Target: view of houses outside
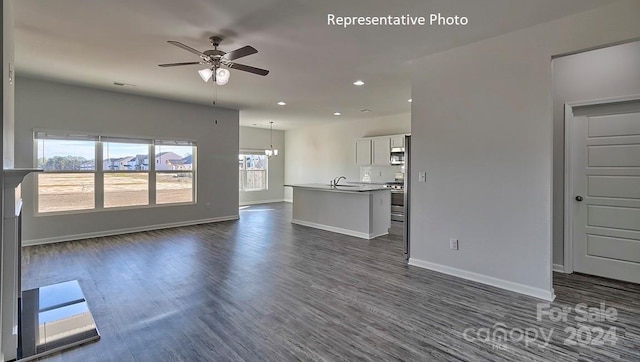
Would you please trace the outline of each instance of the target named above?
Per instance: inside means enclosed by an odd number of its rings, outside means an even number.
[[[95,179],[95,141],[76,141],[47,139],[38,141],[38,153],[37,166],[47,172],[38,175],[38,211],[42,213],[60,211],[94,209]],[[145,205],[149,205],[149,168],[148,145],[103,142],[104,196],[104,208]],[[192,157],[192,146],[156,146],[155,166],[156,171],[156,203],[161,204],[187,202],[193,202]]]
[[[164,204],[182,202],[193,202],[193,178],[192,146],[164,145],[157,145],[155,148],[155,163],[156,173],[156,204]],[[184,171],[182,172],[167,172],[169,171]]]

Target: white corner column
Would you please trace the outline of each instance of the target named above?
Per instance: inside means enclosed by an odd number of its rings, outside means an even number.
[[[21,214],[22,200],[19,186],[26,175],[40,170],[28,169],[11,169],[3,171],[3,223],[1,257],[2,304],[0,309],[1,317],[1,345],[0,356],[5,360],[11,360],[17,358],[18,336],[18,315],[21,292],[21,260]]]

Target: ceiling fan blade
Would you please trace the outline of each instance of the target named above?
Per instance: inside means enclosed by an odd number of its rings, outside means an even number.
[[[244,46],[244,47],[234,50],[225,54],[224,57],[228,60],[233,60],[250,55],[254,54],[258,52],[256,49],[251,46]]]
[[[160,67],[170,67],[179,66],[192,65],[205,64],[201,62],[182,62],[180,63],[175,63],[159,64]]]
[[[175,41],[168,41],[168,43],[169,43],[176,46],[188,51],[201,57],[206,58],[207,56],[203,53],[182,43]]]
[[[230,68],[243,71],[263,76],[265,76],[270,73],[269,72],[268,70],[258,68],[246,65],[235,63],[231,63],[231,62],[226,65]]]

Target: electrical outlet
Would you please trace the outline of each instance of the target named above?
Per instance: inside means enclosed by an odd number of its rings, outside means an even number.
[[[450,239],[450,249],[453,250],[459,250],[459,243],[458,239]]]
[[[206,203],[205,205],[207,209],[210,209],[211,208],[211,204],[210,203]]]

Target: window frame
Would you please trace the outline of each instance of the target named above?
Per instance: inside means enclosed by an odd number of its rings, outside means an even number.
[[[95,170],[75,170],[45,171],[35,176],[34,185],[34,217],[42,217],[60,215],[66,215],[126,210],[189,205],[197,205],[197,142],[193,140],[161,138],[137,137],[127,137],[90,133],[82,133],[88,137],[94,137]],[[90,209],[85,209],[43,212],[39,212],[39,182],[38,175],[43,174],[54,174],[56,173],[89,173],[94,175],[94,207]],[[148,203],[144,205],[105,207],[104,201],[105,191],[104,186],[105,174],[116,174],[119,173],[148,173]],[[125,140],[138,141],[148,141],[148,163],[148,170],[104,170],[104,143],[116,139],[126,144]],[[161,172],[176,173],[192,173],[192,194],[191,201],[170,203],[156,203],[156,174]],[[155,148],[158,142],[165,144],[169,143],[192,146],[192,170],[156,170],[155,163],[150,160],[155,160]],[[49,139],[61,139],[54,136],[63,137],[70,134],[79,134],[79,132],[68,132],[57,130],[33,130],[33,156],[34,167],[38,167],[38,142],[41,138],[36,138],[36,134],[43,133],[53,136]]]
[[[269,190],[269,157],[265,155],[264,151],[254,150],[240,150],[239,156],[245,156],[242,161],[243,161],[243,169],[238,170],[241,175],[239,176],[240,192],[261,192]],[[247,173],[246,156],[260,156],[264,157],[265,161],[264,172],[265,184],[265,188],[253,189],[246,189]]]

